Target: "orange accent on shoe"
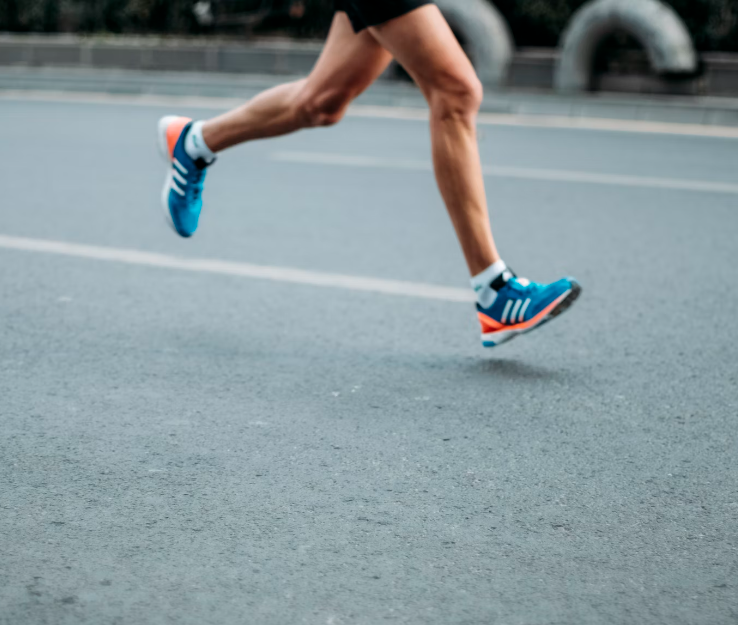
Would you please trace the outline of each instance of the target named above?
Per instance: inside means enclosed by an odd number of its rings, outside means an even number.
[[[499,331],[524,330],[536,325],[539,321],[547,316],[569,293],[567,292],[550,304],[535,316],[526,322],[506,326],[500,323],[481,312],[477,313],[482,326],[482,333],[487,334]]]
[[[167,128],[166,133],[168,152],[170,159],[172,159],[175,146],[185,126],[192,121],[190,118],[183,117],[179,117],[171,122]]]
[[[478,312],[478,317],[482,327],[482,333],[487,333],[502,329],[504,327],[498,322],[481,312]]]

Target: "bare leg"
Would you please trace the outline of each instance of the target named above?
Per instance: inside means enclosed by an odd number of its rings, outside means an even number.
[[[414,79],[428,100],[431,112],[431,134],[434,166],[437,181],[472,275],[480,273],[499,259],[491,230],[476,135],[476,116],[482,97],[482,87],[470,63],[438,8],[432,5],[428,5],[370,30],[379,43],[397,59]]]
[[[203,138],[212,151],[217,152],[246,141],[283,135],[307,127],[330,125],[340,120],[351,101],[368,87],[385,70],[392,57],[368,31],[355,34],[346,14],[339,11],[335,17],[324,49],[313,70],[308,78],[276,87],[264,92],[242,106],[206,122],[203,126]]]

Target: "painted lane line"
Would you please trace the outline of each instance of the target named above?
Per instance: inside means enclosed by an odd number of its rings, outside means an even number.
[[[410,159],[396,159],[342,154],[311,152],[287,151],[281,151],[269,154],[269,160],[275,161],[306,164],[353,167],[409,170],[420,171],[433,171],[432,165],[429,161]]]
[[[620,119],[596,117],[514,113],[488,113],[480,112],[477,118],[478,126],[500,126],[592,131],[623,132],[642,134],[657,134],[734,139],[738,139],[738,127],[704,124],[682,123]],[[349,109],[346,115],[356,117],[377,118],[418,121],[429,121],[429,113],[427,109],[408,107],[374,106],[354,104]]]
[[[602,185],[725,194],[738,194],[738,184],[705,181],[636,176],[547,169],[506,167],[502,166],[483,166],[483,172],[485,176],[501,178]],[[270,154],[270,160],[284,162],[319,165],[422,171],[432,171],[432,165],[429,161],[400,159],[392,159],[363,156],[306,152],[283,151]]]
[[[394,295],[450,302],[470,303],[476,301],[475,295],[470,290],[419,283],[311,271],[299,269],[208,259],[184,258],[136,250],[86,245],[57,241],[0,235],[0,249],[51,254],[134,265],[258,279],[389,295]]]
[[[615,132],[623,132],[639,134],[653,134],[732,139],[738,139],[738,127],[701,124],[680,123],[639,120],[625,120],[594,117],[573,117],[549,115],[510,114],[480,113],[479,118],[480,125],[576,130]]]
[[[479,113],[478,124],[482,126],[491,126],[615,132],[685,136],[726,139],[738,139],[738,127],[703,124],[674,123],[638,120],[626,120],[590,117],[574,117],[550,115],[493,113]],[[243,98],[194,96],[171,96],[147,94],[115,94],[88,92],[74,92],[18,89],[14,90],[0,90],[0,101],[26,101],[162,107],[173,108],[196,108],[214,110],[228,110],[243,103]],[[347,116],[357,118],[382,119],[427,122],[429,115],[427,109],[414,107],[375,106],[355,104],[348,109]]]
[[[477,119],[478,126],[501,126],[577,130],[658,134],[734,139],[738,138],[738,127],[703,124],[621,119],[597,117],[515,113],[491,113],[479,112]],[[346,115],[355,117],[378,118],[428,122],[430,113],[425,108],[409,107],[376,106],[354,104],[349,109]]]
[[[525,168],[487,166],[483,168],[484,174],[493,177],[558,182],[563,182],[657,189],[708,193],[731,194],[738,194],[738,184],[705,181],[609,174],[600,174],[587,172]]]

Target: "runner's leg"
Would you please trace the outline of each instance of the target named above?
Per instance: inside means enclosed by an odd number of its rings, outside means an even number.
[[[438,9],[428,5],[416,9],[417,0],[355,1],[350,5],[358,24],[383,24],[355,35],[345,13],[336,16],[328,44],[309,79],[266,92],[241,108],[208,122],[210,136],[204,142],[203,123],[176,116],[164,116],[158,123],[159,144],[169,166],[161,199],[169,222],[181,237],[190,237],[196,231],[202,207],[202,188],[207,166],[215,160],[211,148],[218,151],[247,140],[280,135],[308,126],[325,125],[339,121],[349,103],[382,72],[393,55],[408,69],[430,104],[433,157],[437,180],[471,271],[484,347],[493,347],[539,327],[569,308],[582,291],[577,281],[569,277],[550,284],[535,283],[514,276],[499,257],[491,234],[475,128],[482,90],[473,69]],[[402,17],[390,17],[397,10],[409,9]]]
[[[572,278],[565,278],[550,284],[535,283],[515,276],[508,270],[496,251],[490,226],[475,130],[477,112],[482,99],[482,89],[471,65],[439,10],[434,6],[424,6],[370,30],[381,44],[402,64],[419,85],[430,105],[433,155],[436,177],[472,274],[472,285],[477,295],[477,309],[482,330],[482,342],[485,347],[494,347],[541,326],[568,309],[581,293],[581,286]]]
[[[242,106],[204,123],[202,131],[205,142],[214,153],[246,141],[283,135],[306,127],[325,126],[338,122],[352,100],[370,86],[386,68],[391,60],[391,56],[368,31],[355,33],[346,14],[338,11],[335,16],[323,51],[310,75],[305,79],[279,86],[264,92]]]
[[[477,275],[499,260],[491,230],[476,135],[476,115],[482,99],[482,87],[472,66],[438,8],[433,5],[427,5],[381,25],[368,29],[378,42],[396,58],[417,83],[429,103],[431,114],[431,134],[434,166],[438,184],[459,239],[472,275]]]

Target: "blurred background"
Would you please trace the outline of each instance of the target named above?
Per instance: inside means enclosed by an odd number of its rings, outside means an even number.
[[[238,36],[279,34],[301,37],[323,37],[327,31],[333,11],[333,0],[212,0],[208,3],[183,0],[0,0],[0,30],[10,32],[151,34],[186,35],[212,34]],[[506,20],[518,45],[526,47],[555,47],[567,23],[586,0],[496,0],[495,5]],[[738,52],[738,3],[733,0],[667,0],[684,21],[700,51]],[[198,10],[206,14],[206,5],[221,19],[198,18]]]
[[[295,46],[323,38],[327,32],[333,11],[333,0],[0,0],[0,32],[20,34],[79,34],[87,41],[107,41],[108,51],[113,37],[121,46],[132,37],[163,38],[171,45],[253,45],[275,39],[292,41]],[[738,38],[738,3],[734,0],[650,0],[640,5],[654,11],[665,7],[685,30],[697,56],[694,62],[670,68],[659,67],[647,50],[649,34],[638,33],[616,20],[602,37],[598,35],[586,89],[592,91],[635,92],[657,94],[738,95]],[[439,3],[476,65],[483,65],[485,60],[475,57],[473,48],[487,40],[514,50],[510,59],[495,60],[502,68],[493,71],[485,82],[496,87],[545,90],[555,89],[558,63],[565,33],[583,9],[596,3],[579,0],[447,0]],[[176,62],[134,61],[109,53],[103,63],[89,56],[81,64],[129,69],[180,70],[207,70],[260,73],[299,73],[308,69],[315,57],[315,51],[295,67],[254,67],[252,63],[227,62],[180,58]],[[0,65],[77,65],[73,52],[44,54],[12,49],[7,34],[0,44]],[[403,73],[395,67],[386,77],[403,79]],[[479,15],[479,23],[471,25],[470,15]],[[478,25],[484,21],[487,31]],[[639,4],[626,0],[623,4]]]

